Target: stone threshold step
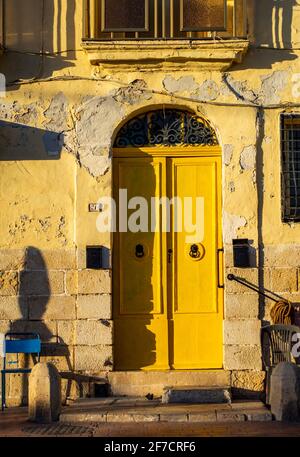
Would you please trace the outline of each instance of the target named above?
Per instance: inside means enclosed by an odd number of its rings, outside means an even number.
[[[105,373],[103,375],[110,387],[111,396],[138,396],[142,397],[152,393],[155,396],[162,396],[166,386],[182,386],[221,387],[230,385],[231,377],[230,371],[221,369],[217,370],[178,370],[156,371],[124,371],[120,372],[116,371]]]
[[[178,403],[207,404],[231,403],[231,392],[229,386],[219,387],[212,387],[190,386],[176,386],[174,387],[165,387],[164,392],[162,398],[162,403],[170,404],[174,403]]]
[[[272,421],[272,414],[263,403],[250,401],[218,404],[162,404],[159,400],[147,401],[143,399],[113,398],[106,398],[102,399],[84,399],[74,402],[72,406],[65,407],[60,417],[60,422],[65,423],[81,423],[86,422],[99,423],[167,422],[196,422],[200,423],[223,422],[240,422],[251,421],[255,422],[268,421]]]

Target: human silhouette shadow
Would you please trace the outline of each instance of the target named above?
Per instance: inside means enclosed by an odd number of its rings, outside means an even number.
[[[15,333],[30,332],[39,334],[42,341],[41,357],[41,361],[51,361],[54,363],[62,357],[66,359],[69,372],[73,370],[70,358],[70,353],[68,347],[64,342],[62,338],[58,335],[57,330],[49,329],[45,322],[47,309],[51,296],[51,288],[49,280],[47,267],[42,253],[37,247],[26,247],[23,270],[20,273],[19,296],[19,307],[22,315],[21,319],[12,322],[10,328],[10,332]],[[36,357],[32,357],[25,355],[20,360],[22,368],[30,368],[32,364],[37,362]],[[22,382],[22,403],[27,404],[28,381],[28,377],[23,375]],[[71,388],[70,381],[68,381],[67,388],[67,396]]]
[[[56,71],[73,66],[76,56],[75,47],[75,22],[76,0],[56,0],[47,0],[43,2],[39,0],[10,0],[5,2],[5,43],[6,57],[1,62],[1,72],[5,74],[7,83],[25,79],[50,77]],[[16,86],[8,86],[7,90],[15,90]],[[63,14],[65,4],[67,14]]]

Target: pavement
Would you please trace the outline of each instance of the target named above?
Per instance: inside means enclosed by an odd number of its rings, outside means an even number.
[[[285,423],[273,421],[265,422],[227,422],[205,423],[187,422],[183,423],[173,422],[153,422],[131,423],[100,423],[70,424],[58,423],[47,425],[43,425],[33,424],[27,421],[27,408],[9,408],[4,413],[0,412],[0,438],[7,437],[64,437],[174,437],[286,437],[300,437],[300,424],[296,423]]]
[[[109,397],[107,398],[99,398],[79,399],[64,408],[59,420],[64,423],[84,423],[88,422],[103,423],[127,423],[158,422],[162,423],[167,422],[176,422],[180,423],[191,422],[205,423],[259,421],[272,421],[272,414],[261,401],[245,401],[241,402],[237,401],[230,403],[206,404],[190,404],[172,403],[162,404],[160,399],[147,400],[146,398],[134,397]]]

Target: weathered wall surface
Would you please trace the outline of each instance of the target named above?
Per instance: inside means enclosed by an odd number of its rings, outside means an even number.
[[[297,101],[293,80],[300,71],[299,51],[279,48],[300,48],[300,4],[286,0],[286,10],[281,30],[275,14],[272,24],[266,25],[272,16],[261,14],[261,7],[269,8],[272,2],[252,0],[249,4],[249,24],[252,47],[242,63],[231,68],[226,75],[215,72],[140,72],[137,65],[131,71],[114,73],[90,66],[87,56],[81,49],[81,1],[62,2],[46,0],[44,13],[38,1],[17,2],[10,0],[9,19],[5,46],[20,53],[9,52],[0,58],[0,71],[5,74],[9,84],[6,97],[0,100],[0,175],[1,218],[0,223],[0,331],[38,331],[46,343],[44,359],[53,361],[62,371],[75,370],[82,373],[102,374],[113,369],[113,329],[111,299],[111,270],[94,271],[85,269],[85,246],[97,244],[111,249],[111,237],[96,230],[96,213],[88,213],[88,204],[112,193],[111,154],[112,138],[121,122],[137,111],[165,104],[189,108],[206,117],[216,129],[223,151],[223,231],[225,251],[225,274],[232,272],[296,302],[299,298],[300,225],[281,223],[280,158],[279,116],[283,109],[280,104]],[[261,321],[268,320],[270,303],[259,303],[257,295],[234,283],[225,282],[224,367],[232,372],[232,385],[240,392],[260,391],[263,383],[259,337]],[[231,240],[236,237],[246,237],[253,241],[253,268],[246,270],[233,269]],[[11,377],[8,395],[11,402],[19,401],[20,377]],[[49,55],[43,57],[26,53],[30,51],[40,52],[41,46]],[[21,23],[14,15],[27,18]],[[260,110],[254,105],[264,105],[267,109]],[[13,5],[18,5],[18,13],[13,12]],[[287,29],[290,16],[291,34]],[[45,28],[41,34],[41,19]],[[257,48],[266,45],[271,49]]]

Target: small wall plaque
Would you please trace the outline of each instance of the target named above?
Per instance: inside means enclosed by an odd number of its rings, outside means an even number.
[[[89,212],[101,212],[103,208],[102,209],[102,204],[100,203],[90,203],[89,206]]]

